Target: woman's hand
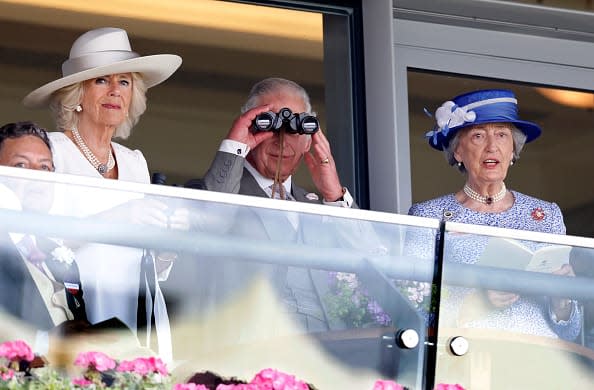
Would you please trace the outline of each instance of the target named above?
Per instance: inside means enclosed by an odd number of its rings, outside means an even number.
[[[176,208],[171,214],[168,218],[168,228],[176,230],[186,231],[190,229],[190,214],[188,208]]]
[[[573,305],[572,304],[572,300],[568,298],[564,298],[552,297],[551,300],[551,310],[555,315],[558,321],[561,320],[565,321],[568,320],[571,314]],[[564,276],[569,276],[574,277],[575,275],[573,268],[570,264],[564,264],[561,268],[557,270],[552,272],[552,274]]]
[[[102,218],[107,220],[133,224],[148,225],[161,228],[166,228],[185,231],[190,229],[190,224],[189,209],[181,207],[172,208],[166,203],[156,199],[148,198],[141,198],[132,200],[115,207],[100,214]]]
[[[490,303],[495,307],[499,309],[503,309],[506,308],[514,303],[519,299],[519,295],[514,293],[498,291],[494,290],[487,290],[487,297]]]

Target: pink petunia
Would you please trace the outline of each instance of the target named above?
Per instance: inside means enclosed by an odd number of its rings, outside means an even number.
[[[397,383],[393,381],[387,380],[377,380],[374,384],[373,390],[404,390],[404,387]]]
[[[465,390],[461,385],[457,384],[437,384],[434,389],[435,390]]]
[[[138,375],[142,376],[146,376],[151,373],[157,373],[165,376],[169,374],[165,364],[161,359],[153,357],[149,358],[137,358],[131,361],[122,361],[118,366],[117,371],[124,372],[132,372]]]
[[[6,370],[8,371],[0,373],[0,379],[3,381],[7,381],[11,379],[15,376],[15,372],[13,370],[9,369]]]
[[[132,361],[122,360],[118,365],[116,370],[120,372],[133,372],[134,370],[134,365]]]
[[[250,384],[265,385],[263,386],[269,385],[271,390],[308,390],[309,388],[307,384],[297,379],[292,375],[288,374],[269,368],[268,369],[264,369],[257,373],[250,383]],[[267,387],[263,388],[267,390]]]
[[[85,378],[76,378],[72,380],[73,385],[80,387],[85,387],[89,386],[93,384],[93,382]]]
[[[0,344],[0,356],[8,359],[12,361],[16,361],[25,360],[30,362],[34,359],[34,355],[29,345],[25,342],[21,340],[14,341],[8,341]]]
[[[268,384],[267,385],[251,384],[219,384],[216,389],[217,390],[272,390],[272,385]]]
[[[92,369],[102,372],[109,370],[114,369],[116,365],[115,361],[105,354],[101,352],[87,352],[85,353],[80,353],[75,360],[74,364],[85,368]]]
[[[205,386],[201,384],[187,383],[183,383],[185,384],[177,384],[171,389],[174,390],[207,390],[209,389]]]
[[[153,372],[158,373],[165,376],[169,375],[166,365],[160,358],[153,357],[149,357],[149,362],[151,363]]]

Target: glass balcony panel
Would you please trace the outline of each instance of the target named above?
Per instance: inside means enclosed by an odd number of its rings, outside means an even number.
[[[155,318],[150,327],[162,335],[165,305],[171,329],[171,361],[176,381],[182,382],[194,373],[207,370],[248,379],[264,367],[278,368],[322,388],[371,388],[377,378],[391,378],[411,388],[422,388],[425,379],[427,322],[410,299],[410,286],[432,282],[434,261],[415,258],[415,252],[408,253],[404,245],[406,237],[414,234],[429,237],[428,247],[433,253],[438,221],[388,214],[169,187],[118,182],[0,167],[1,214],[3,242],[0,266],[19,270],[20,279],[2,278],[1,291],[12,291],[11,299],[2,299],[2,340],[24,339],[53,364],[72,362],[78,350],[102,350],[120,359],[155,353],[139,344],[151,346],[167,358],[167,342],[146,337],[145,307],[155,307]],[[83,337],[56,338],[54,325],[73,318],[64,303],[64,287],[77,290],[82,285],[87,316],[93,325]],[[69,272],[57,273],[52,283],[40,283],[44,276],[30,263],[19,245],[24,236],[33,236],[53,270],[79,270],[80,284]],[[62,306],[42,300],[39,292],[52,287],[62,295]],[[80,330],[73,325],[65,331],[73,334]],[[417,343],[410,339],[411,329],[419,338]],[[108,329],[117,333],[103,336],[102,332]],[[153,280],[160,279],[160,293]],[[26,291],[21,287],[25,278],[28,282]],[[400,335],[409,330],[404,340]]]
[[[446,222],[446,232],[444,238],[442,288],[440,292],[436,382],[458,383],[467,388],[507,389],[512,388],[589,388],[594,382],[594,353],[592,341],[592,320],[594,253],[594,239],[519,231]]]

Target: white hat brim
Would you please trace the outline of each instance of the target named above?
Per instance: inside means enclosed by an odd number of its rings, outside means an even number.
[[[61,88],[94,78],[113,74],[137,72],[143,74],[143,79],[147,88],[155,86],[169,78],[180,66],[182,62],[181,57],[173,54],[159,54],[155,55],[144,56],[122,61],[115,62],[107,65],[96,67],[66,76],[46,84],[38,88],[27,95],[22,102],[25,107],[34,108],[44,107],[48,105],[52,94]]]

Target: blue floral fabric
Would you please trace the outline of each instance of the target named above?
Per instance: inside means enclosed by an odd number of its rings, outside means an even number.
[[[513,304],[502,310],[494,309],[490,306],[482,304],[483,310],[476,310],[477,302],[485,302],[484,292],[471,288],[447,286],[443,291],[440,313],[440,325],[445,326],[497,329],[570,340],[575,340],[581,329],[582,315],[574,302],[571,317],[566,321],[554,321],[551,315],[547,297],[521,297]],[[465,207],[458,202],[453,194],[448,195],[413,205],[409,211],[410,215],[442,219],[445,212],[449,221],[463,223],[558,234],[565,234],[565,227],[559,206],[512,190],[515,201],[510,209],[497,213],[478,212]],[[448,234],[445,242],[444,253],[445,261],[469,264],[476,263],[488,242],[489,237],[469,234]],[[407,254],[424,259],[433,258],[433,238],[419,229],[407,237],[406,250]],[[539,244],[528,242],[523,243],[535,249]]]

